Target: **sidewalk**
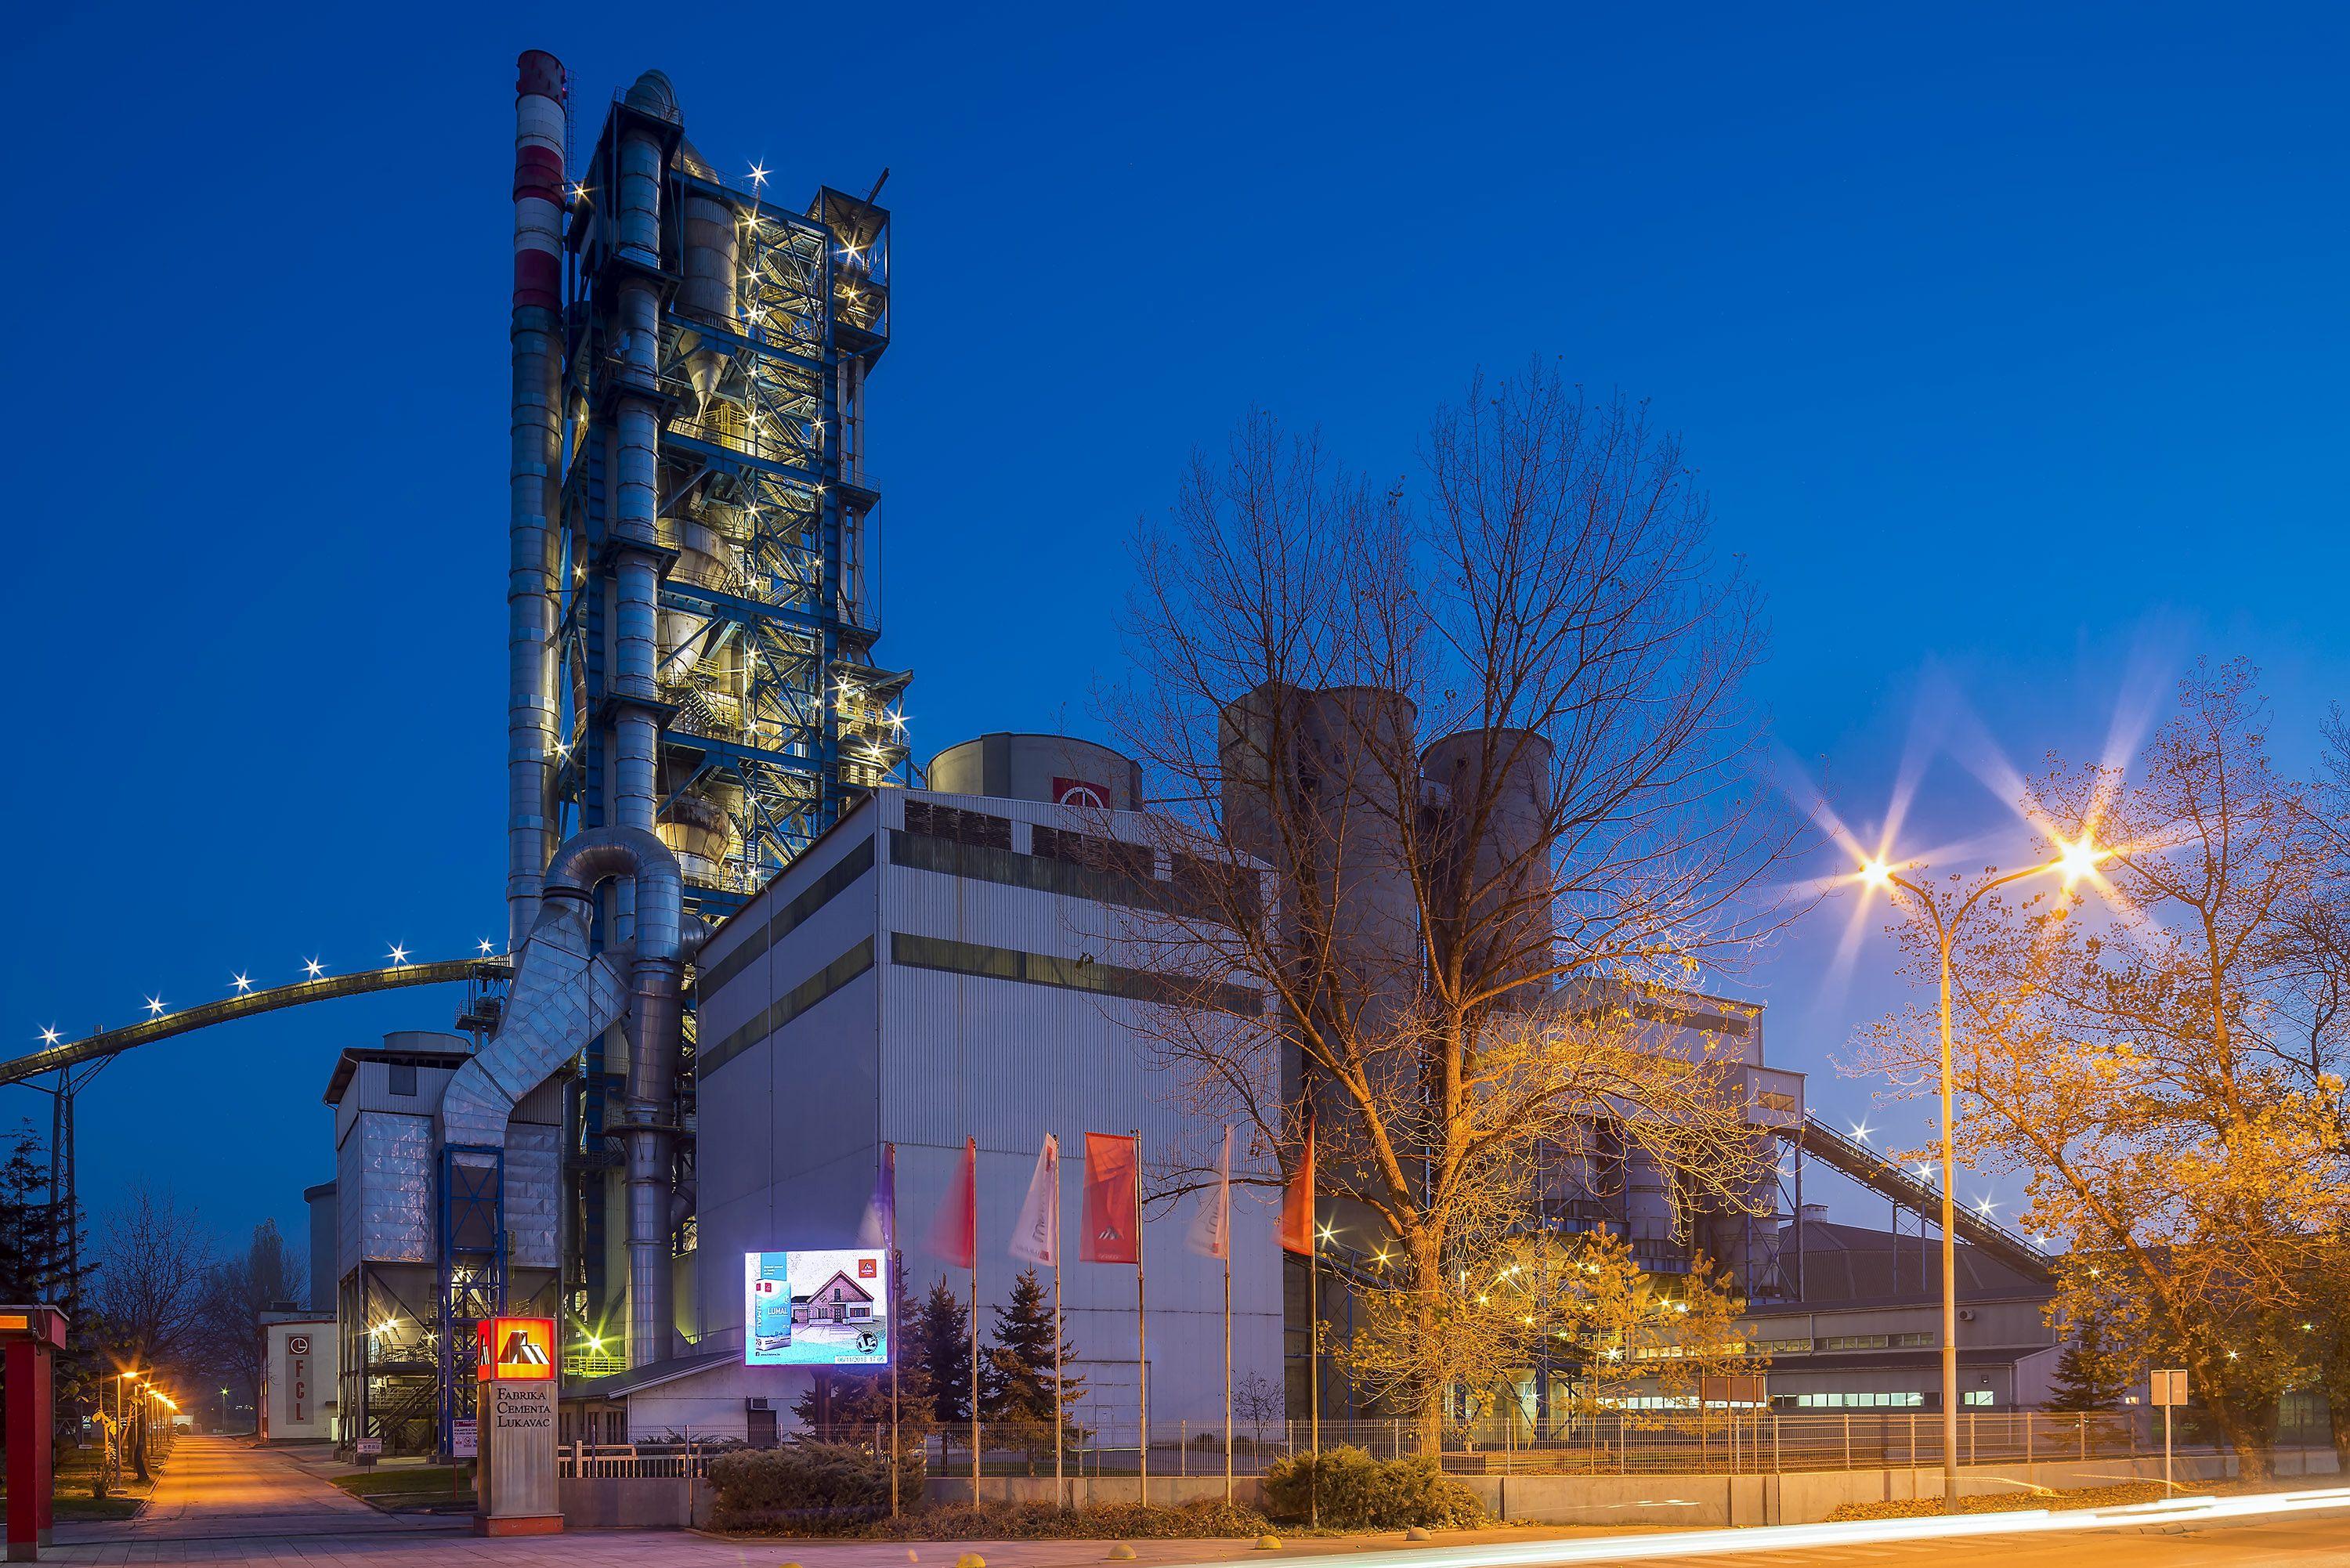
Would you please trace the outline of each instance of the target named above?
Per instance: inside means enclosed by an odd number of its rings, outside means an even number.
[[[261,1448],[248,1439],[192,1435],[181,1438],[145,1509],[131,1521],[59,1522],[55,1536],[59,1548],[74,1545],[137,1545],[137,1561],[151,1560],[146,1548],[155,1542],[291,1535],[412,1534],[421,1529],[463,1529],[462,1522],[389,1517],[328,1483],[315,1456],[307,1463],[293,1451]],[[83,1557],[82,1561],[127,1561],[127,1557]]]

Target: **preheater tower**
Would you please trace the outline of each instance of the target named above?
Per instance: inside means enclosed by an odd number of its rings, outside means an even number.
[[[802,211],[774,203],[763,171],[726,176],[690,143],[670,80],[651,70],[613,99],[588,160],[567,175],[570,106],[561,64],[536,50],[520,59],[517,126],[509,737],[509,899],[513,943],[531,928],[553,846],[586,828],[639,828],[657,834],[681,862],[686,913],[716,919],[738,908],[861,792],[902,774],[909,754],[898,701],[909,677],[873,665],[877,623],[866,548],[879,496],[865,468],[865,380],[889,342],[889,214],[873,201],[824,187]],[[623,1106],[621,1062],[589,1047],[569,1143],[576,1184],[566,1294],[591,1325],[602,1317],[617,1250],[619,1155],[608,1138],[649,1114]],[[682,1245],[692,1214],[691,1058],[664,1112],[677,1137],[671,1219]],[[635,919],[625,881],[605,894],[595,933],[599,945],[630,940]]]

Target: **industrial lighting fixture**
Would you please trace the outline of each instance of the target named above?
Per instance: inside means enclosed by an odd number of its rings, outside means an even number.
[[[234,981],[236,992],[240,994],[249,992],[252,988],[252,982],[245,973],[238,973],[234,978]]]
[[[314,958],[306,961],[305,967],[307,978],[314,979],[321,978],[322,972],[322,968],[319,961]]]
[[[151,1016],[161,1016],[165,1011],[164,1005],[159,997],[149,997],[146,1002],[146,1007]]]
[[[751,166],[750,176],[755,185],[764,186],[767,177],[767,171],[761,165],[754,163]]]
[[[1859,1141],[1865,1144],[1868,1141],[1872,1130],[1865,1121],[1857,1124],[1852,1124],[1852,1135]]]
[[[1987,1219],[1998,1205],[1991,1197],[1985,1196],[1978,1200],[1975,1206],[1977,1212]]]
[[[407,949],[398,944],[394,944],[389,950],[390,959],[394,967],[401,966],[407,960]]]
[[[46,1044],[56,1044],[59,1038],[59,1032],[53,1026],[43,1028],[40,1033],[42,1041]]]
[[[490,955],[494,950],[492,940],[485,939],[477,943],[480,952],[484,955]]]

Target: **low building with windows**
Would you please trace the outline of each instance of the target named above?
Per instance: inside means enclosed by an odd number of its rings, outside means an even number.
[[[1761,1305],[1749,1316],[1749,1345],[1769,1357],[1767,1390],[1773,1407],[1794,1410],[1940,1410],[1942,1323],[1939,1237],[1891,1232],[1828,1221],[1821,1206],[1811,1205],[1783,1233],[1777,1253],[1783,1269],[1800,1272],[1793,1301]],[[2046,1399],[2062,1339],[2045,1315],[2054,1287],[1963,1241],[1956,1246],[1960,1397],[1962,1407],[1987,1409],[2034,1407]]]

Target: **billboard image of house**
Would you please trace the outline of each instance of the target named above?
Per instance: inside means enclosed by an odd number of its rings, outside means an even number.
[[[750,1253],[746,1255],[745,1360],[748,1365],[882,1366],[889,1359],[888,1258],[884,1251],[861,1250]]]

